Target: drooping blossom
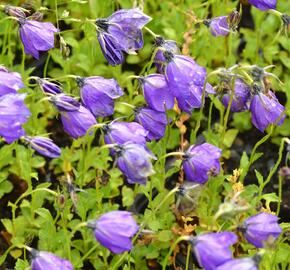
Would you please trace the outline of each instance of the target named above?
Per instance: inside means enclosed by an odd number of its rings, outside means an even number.
[[[54,47],[54,34],[58,31],[52,23],[48,22],[42,22],[21,18],[18,21],[20,26],[19,31],[20,37],[24,47],[25,53],[32,55],[34,58],[39,59],[40,52],[44,52],[49,50]]]
[[[255,7],[263,11],[265,11],[271,9],[276,9],[277,1],[278,0],[248,0],[249,3]]]
[[[104,139],[106,144],[112,144],[116,143],[119,144],[123,144],[127,142],[131,142],[139,144],[146,145],[146,136],[148,135],[148,131],[147,131],[139,124],[135,122],[112,122],[104,127],[103,129],[105,133]]]
[[[174,54],[179,54],[180,52],[176,42],[172,40],[166,40],[162,37],[161,36],[157,36],[155,39],[155,47],[157,47],[157,51],[154,60],[155,66],[157,67],[157,71],[160,73],[164,73],[164,68],[166,63],[166,59],[163,53],[165,52],[163,51],[168,51]]]
[[[0,136],[4,137],[4,138],[7,143],[11,143],[16,140],[25,135],[25,132],[22,126],[25,122],[26,123],[31,114],[29,110],[24,103],[24,100],[26,96],[25,94],[7,94],[0,97]]]
[[[250,110],[252,115],[252,122],[254,126],[262,132],[271,124],[275,123],[278,119],[280,117],[281,117],[277,124],[277,125],[281,125],[285,119],[285,115],[281,116],[282,114],[285,110],[284,106],[280,104],[274,93],[272,91],[268,91],[268,93],[262,93],[260,90],[256,92],[252,98],[250,106]]]
[[[123,9],[119,10],[114,13],[109,17],[104,19],[96,19],[97,31],[97,36],[103,53],[105,57],[110,64],[114,66],[122,63],[124,58],[123,56],[123,52],[129,53],[135,53],[135,51],[141,49],[143,46],[143,41],[142,30],[143,26],[147,24],[151,19],[150,17],[144,14],[141,10],[137,8],[131,9]]]
[[[219,16],[221,17],[217,17],[210,19],[204,20],[204,24],[208,27],[212,35],[216,37],[217,36],[227,36],[230,32],[230,27],[228,21],[228,16]]]
[[[107,248],[112,252],[117,254],[132,250],[133,246],[131,238],[135,235],[139,228],[131,213],[127,211],[120,211],[116,210],[116,211],[107,212],[101,216],[96,220],[88,221],[88,227],[93,229],[96,240],[102,245]]]
[[[167,83],[164,75],[160,74],[151,74],[149,75],[140,79],[142,86],[144,94],[144,97],[149,107],[157,111],[163,112],[169,109],[172,109],[174,105],[174,97],[170,91],[169,87]]]
[[[262,257],[258,254],[253,257],[243,258],[237,259],[233,259],[229,260],[223,264],[217,267],[216,270],[257,270],[259,269],[259,265],[261,258]]]
[[[52,253],[44,251],[39,251],[32,249],[31,253],[33,258],[31,266],[31,270],[45,270],[49,269],[60,270],[73,270],[73,267],[70,261],[64,259],[57,256]]]
[[[133,184],[133,183],[146,184],[147,178],[155,173],[154,169],[151,162],[151,159],[157,159],[142,145],[130,142],[128,142],[122,145],[118,145],[114,148],[117,158],[117,166],[127,178],[128,183]]]
[[[234,88],[234,94],[231,106],[231,108],[230,108],[232,112],[240,112],[248,109],[248,104],[247,104],[250,98],[250,87],[241,79],[237,78],[235,81]],[[230,97],[231,93],[225,93],[227,94],[223,95],[222,100],[223,105],[227,108],[230,100]]]
[[[49,81],[45,79],[39,78],[38,77],[37,82],[42,90],[45,94],[53,95],[60,94],[62,93],[61,86],[55,83]]]
[[[104,117],[112,115],[114,112],[114,99],[118,98],[124,94],[121,88],[115,79],[106,79],[102,77],[98,76],[92,76],[94,77],[81,78],[77,78],[77,82],[81,90],[81,98],[83,103],[85,107],[89,109],[95,117],[100,117],[98,116]]]
[[[278,217],[272,214],[264,212],[263,212],[256,215],[252,216],[245,220],[243,224],[240,228],[240,229],[243,233],[247,241],[257,247],[260,248],[264,247],[264,243],[271,237],[275,239],[278,238],[282,231],[282,230],[278,223]]]
[[[7,94],[10,94],[17,93],[18,90],[24,87],[24,85],[20,74],[16,72],[9,72],[5,67],[0,65],[0,96]]]
[[[65,132],[75,139],[84,136],[91,127],[97,124],[96,120],[92,113],[73,98],[62,94],[58,94],[50,97],[50,101],[56,106],[59,111],[61,115],[61,119]]]
[[[55,158],[59,157],[61,153],[61,150],[56,144],[55,145],[51,139],[39,136],[33,136],[35,137],[28,136],[23,137],[24,141],[29,144],[29,146],[35,150],[42,155],[51,158]]]
[[[146,108],[140,108],[136,110],[135,115],[135,120],[139,123],[148,131],[147,138],[149,140],[156,140],[161,139],[164,135],[166,128],[168,122],[167,121],[166,113],[165,112],[161,112],[148,108],[144,107]]]
[[[190,146],[188,150],[185,153],[183,164],[183,167],[187,180],[203,184],[207,181],[210,176],[214,176],[218,174],[220,170],[220,164],[219,159],[221,155],[222,150],[217,147],[207,143],[199,145],[194,145]]]
[[[232,253],[230,249],[230,246],[237,242],[238,238],[234,233],[230,232],[221,232],[217,233],[210,233],[202,234],[192,238],[190,241],[192,245],[195,256],[200,266],[206,270],[215,270],[221,265],[227,261],[232,259]]]
[[[175,55],[170,52],[166,51],[164,54],[167,63],[165,69],[165,76],[171,92],[176,98],[178,102],[180,109],[190,114],[193,108],[198,108],[201,106],[202,98],[202,93],[206,77],[206,70],[204,67],[200,66],[191,58],[187,56],[181,55]],[[205,85],[205,91],[212,92],[212,87],[208,84]]]

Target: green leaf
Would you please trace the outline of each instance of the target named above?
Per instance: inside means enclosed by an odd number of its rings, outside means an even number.
[[[125,186],[123,186],[122,191],[122,202],[123,206],[131,206],[133,204],[134,200],[134,193],[132,189]]]
[[[262,185],[264,181],[264,177],[258,172],[260,171],[255,170],[255,172],[259,185]]]
[[[229,148],[231,147],[235,139],[239,132],[239,130],[237,129],[230,129],[226,131],[225,136],[223,142],[224,145]]]

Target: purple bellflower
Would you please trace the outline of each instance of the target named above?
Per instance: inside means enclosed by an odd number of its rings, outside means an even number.
[[[230,27],[228,21],[228,16],[219,16],[221,17],[217,17],[210,19],[208,19],[204,20],[204,24],[208,27],[212,35],[216,37],[217,36],[227,36],[230,32]]]
[[[147,137],[148,141],[161,139],[164,135],[168,121],[167,120],[166,114],[165,112],[161,112],[148,108],[137,108],[135,114],[135,120],[139,123],[148,131]]]
[[[88,227],[93,229],[96,240],[102,245],[107,248],[112,252],[117,254],[132,250],[133,246],[131,239],[134,235],[139,229],[139,227],[133,217],[131,213],[127,211],[120,211],[116,210],[104,214],[96,220],[90,221],[88,223]]]
[[[195,182],[202,184],[206,183],[210,176],[214,176],[218,174],[220,170],[220,164],[219,159],[221,155],[222,150],[217,147],[207,143],[199,145],[195,146],[195,145],[190,146],[188,150],[185,153],[185,157],[183,163],[183,169],[185,173],[187,180]]]
[[[285,110],[284,106],[280,104],[274,93],[270,91],[267,92],[269,93],[263,93],[258,90],[258,91],[254,93],[250,106],[250,110],[252,115],[252,122],[254,126],[262,132],[271,124],[275,123],[278,119],[280,117],[282,118],[278,121],[277,125],[281,125],[285,119],[285,115],[281,116],[282,114]],[[255,90],[255,85],[254,87],[253,86],[255,92]]]
[[[59,157],[61,153],[61,149],[55,144],[54,144],[52,140],[48,138],[37,136],[34,137],[26,136],[22,138],[25,140],[26,144],[27,143],[35,150],[42,155],[51,158],[55,158]]]
[[[221,265],[232,258],[232,253],[230,249],[230,246],[237,242],[238,238],[234,233],[230,232],[220,232],[218,233],[208,233],[204,234],[194,237],[190,241],[193,247],[193,250],[199,264],[202,267],[206,270],[216,270],[219,265]]]
[[[166,63],[166,59],[163,53],[165,52],[163,51],[168,51],[174,54],[179,54],[180,52],[176,42],[172,40],[166,40],[162,37],[161,36],[157,36],[155,39],[155,47],[159,48],[158,49],[155,56],[154,61],[155,64],[159,73],[164,73],[164,67]]]
[[[60,94],[62,93],[61,86],[57,84],[56,84],[44,79],[39,78],[38,77],[37,82],[44,93],[49,95],[53,95]]]
[[[104,117],[112,115],[114,112],[114,99],[118,98],[124,94],[121,88],[115,79],[106,79],[102,77],[96,76],[91,77],[83,78],[77,78],[77,82],[81,90],[81,98],[83,103],[85,107],[89,109],[95,117],[100,117],[98,116]]]
[[[119,144],[123,144],[130,141],[131,142],[138,144],[146,145],[146,136],[148,135],[148,131],[147,131],[139,124],[135,122],[112,122],[104,127],[105,136],[104,139],[106,144],[112,144],[116,143]]]
[[[105,19],[96,19],[97,31],[97,36],[103,53],[105,57],[110,64],[114,66],[122,63],[124,58],[123,56],[123,52],[129,53],[135,53],[135,51],[141,49],[143,46],[143,38],[141,29],[152,19],[143,13],[140,9],[136,8],[132,9],[121,9],[114,13],[109,17]]]
[[[91,113],[89,110],[82,106],[80,106],[78,110],[74,111],[61,111],[61,119],[65,132],[75,139],[82,136],[86,135],[87,131],[93,126],[97,124],[97,122],[95,118]]]
[[[235,81],[234,92],[233,100],[232,101],[231,108],[230,108],[232,112],[240,112],[248,109],[248,104],[247,104],[250,98],[250,87],[241,79],[237,78]],[[222,98],[222,102],[223,104],[227,109],[230,99],[230,93],[226,93]]]
[[[1,66],[0,67],[0,96],[2,96],[6,94],[10,94],[15,93],[20,89],[24,87],[24,85],[22,81],[21,76],[19,73],[15,72],[9,72],[5,67]]]
[[[90,111],[81,105],[74,98],[67,96],[63,94],[58,94],[50,97],[50,101],[56,106],[59,111],[61,115],[61,119],[65,132],[75,139],[82,136],[86,135],[87,131],[93,126],[97,123],[95,118]]]
[[[160,74],[151,74],[147,76],[140,78],[144,94],[144,97],[149,107],[157,111],[163,112],[169,109],[172,109],[174,105],[174,97],[170,91],[168,86],[164,75]]]
[[[265,11],[271,9],[276,9],[277,1],[278,0],[248,0],[249,3],[255,7],[263,11]]]
[[[259,268],[259,263],[261,260],[261,256],[258,254],[253,257],[248,258],[234,259],[229,260],[223,264],[217,267],[216,270],[258,270]]]
[[[206,69],[203,67],[196,64],[194,60],[188,56],[180,55],[175,55],[168,51],[164,52],[167,63],[165,70],[165,76],[168,84],[170,88],[171,92],[176,98],[178,102],[180,109],[190,114],[193,108],[198,108],[201,106],[202,98],[202,92],[203,86],[205,82],[206,76]],[[212,92],[212,87],[208,84],[206,84],[205,91]]]
[[[282,231],[282,230],[278,223],[278,217],[272,214],[263,212],[256,215],[252,216],[245,220],[244,224],[240,227],[240,229],[243,233],[247,241],[257,247],[260,248],[264,247],[264,242],[265,242],[271,237],[275,239],[278,238]]]
[[[135,143],[128,142],[122,145],[118,145],[114,148],[117,158],[117,166],[127,178],[128,183],[133,184],[133,183],[146,184],[147,178],[155,173],[150,159],[156,159],[156,157],[147,150],[143,147],[145,146]]]
[[[24,100],[26,96],[25,94],[6,94],[0,98],[0,136],[4,137],[4,138],[7,143],[11,143],[16,140],[25,135],[25,132],[22,126],[25,122],[26,123],[31,114],[29,110],[24,103]]]
[[[42,51],[47,51],[54,47],[54,33],[58,31],[52,23],[48,22],[41,22],[20,18],[18,21],[20,25],[19,31],[20,37],[24,47],[25,53],[32,55],[34,58],[39,59],[39,53]]]
[[[52,253],[44,251],[37,251],[33,249],[32,249],[31,253],[33,258],[31,268],[31,270],[45,270],[49,269],[60,270],[73,270],[73,267],[70,261],[64,259],[57,256]]]

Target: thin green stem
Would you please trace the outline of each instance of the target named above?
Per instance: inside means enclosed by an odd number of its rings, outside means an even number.
[[[187,240],[190,238],[187,236],[182,236],[178,238],[171,247],[168,253],[162,263],[162,270],[166,270],[166,269],[168,262],[169,258],[177,245],[182,241]]]
[[[194,144],[196,140],[197,133],[201,125],[201,123],[203,112],[205,100],[205,91],[208,78],[208,76],[204,81],[203,87],[202,90],[202,95],[200,111],[199,112],[198,117],[195,128],[193,134],[191,143]]]
[[[244,182],[243,181],[248,172],[250,167],[254,161],[255,156],[257,148],[265,142],[270,138],[273,132],[274,128],[274,126],[272,126],[270,132],[260,139],[255,145],[253,149],[248,163],[245,169],[243,169],[243,171],[239,179],[240,179],[240,182]]]
[[[264,189],[266,185],[270,182],[272,177],[277,170],[282,160],[282,158],[284,147],[285,141],[286,140],[282,139],[279,149],[278,159],[277,160],[274,166],[271,170],[268,176],[265,181],[261,184],[259,191],[259,197],[261,197]]]
[[[152,30],[145,26],[145,27],[142,28],[144,29],[151,35],[152,35],[155,39],[158,35],[153,32]]]
[[[211,101],[209,109],[208,124],[208,132],[212,131],[211,130],[212,116],[212,112],[214,103],[212,99],[211,100]],[[213,98],[214,100],[214,97]]]
[[[189,244],[188,243],[187,250],[186,265],[185,270],[188,270],[189,268],[189,263],[191,251],[191,244]]]
[[[98,242],[97,244],[96,244],[86,253],[85,253],[81,259],[82,262],[89,256],[100,246]]]
[[[281,207],[282,197],[282,190],[283,182],[283,178],[280,174],[278,177],[278,201],[276,215],[279,216],[280,211]]]
[[[231,87],[231,91],[230,98],[226,111],[223,122],[223,127],[222,132],[220,138],[219,146],[222,147],[222,146],[224,139],[227,127],[227,125],[229,117],[231,106],[233,101],[234,93],[235,77],[232,78]]]

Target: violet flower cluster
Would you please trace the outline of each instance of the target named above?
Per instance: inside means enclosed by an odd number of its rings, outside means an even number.
[[[222,96],[222,102],[225,107],[228,107],[231,93],[233,92],[233,96],[231,105],[230,109],[234,112],[239,112],[247,110],[250,110],[252,117],[252,122],[254,126],[262,132],[271,124],[277,123],[277,125],[281,125],[285,118],[285,110],[284,106],[280,104],[273,91],[267,89],[263,82],[266,75],[271,73],[265,73],[263,69],[259,67],[254,66],[251,74],[253,78],[253,82],[252,85],[247,84],[244,80],[240,78],[236,78],[234,84],[234,88],[232,89],[229,88],[229,91]]]
[[[217,269],[222,270],[230,269],[255,270],[259,269],[258,265],[261,260],[261,256],[259,253],[253,257],[249,257],[234,259],[230,247],[237,242],[238,238],[233,232],[220,232],[218,233],[206,233],[194,237],[190,237],[189,240],[192,245],[194,254],[200,266],[207,270],[213,270]],[[243,233],[248,241],[259,248],[265,247],[266,242],[271,238],[276,239],[278,238],[282,231],[278,223],[278,218],[274,215],[262,212],[256,215],[252,216],[245,220],[243,225],[239,228]]]

